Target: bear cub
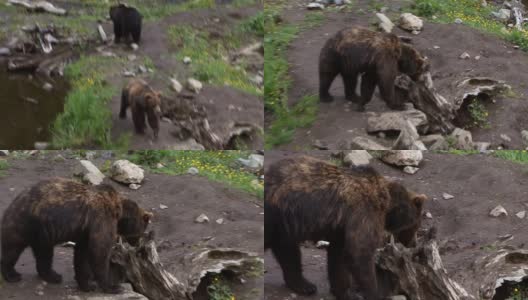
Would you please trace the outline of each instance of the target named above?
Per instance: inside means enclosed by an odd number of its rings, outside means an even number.
[[[133,78],[128,83],[122,90],[121,105],[119,117],[122,119],[126,119],[126,111],[129,106],[131,109],[132,117],[136,133],[140,134],[144,134],[146,129],[145,116],[148,120],[148,122],[154,133],[154,138],[158,137],[160,124],[161,110],[161,93],[152,89],[144,80]]]
[[[3,279],[8,282],[19,282],[22,276],[14,268],[24,248],[30,247],[36,260],[37,273],[44,281],[57,284],[62,281],[62,276],[52,269],[54,249],[55,245],[70,241],[75,243],[74,252],[74,264],[75,278],[81,291],[94,291],[97,286],[107,293],[119,293],[121,288],[110,280],[110,258],[112,249],[120,235],[132,245],[137,245],[144,233],[153,215],[138,206],[136,202],[125,198],[109,185],[88,186],[66,178],[52,178],[40,182],[20,193],[6,209],[1,222],[1,246],[0,269]]]

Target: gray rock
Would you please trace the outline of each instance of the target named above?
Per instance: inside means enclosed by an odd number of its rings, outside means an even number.
[[[195,220],[196,223],[204,223],[209,222],[209,218],[204,214],[202,214],[198,216]]]
[[[472,140],[472,136],[470,132],[462,129],[460,128],[455,128],[455,130],[451,133],[450,137],[454,138],[455,145],[454,145],[456,149],[463,150],[472,150],[474,149],[474,145]]]
[[[416,127],[412,124],[410,120],[405,120],[400,129],[401,130],[399,135],[392,148],[392,149],[397,150],[425,150],[423,149],[414,149],[416,143],[419,138],[419,135],[416,129]]]
[[[138,67],[138,72],[141,73],[145,73],[147,72],[147,68],[145,66],[141,65],[139,66]]]
[[[391,300],[407,300],[407,298],[403,295],[395,295],[397,296],[393,296],[392,295]]]
[[[454,22],[456,24],[462,24],[463,22],[460,18],[456,18]]]
[[[492,12],[492,15],[496,18],[502,21],[506,21],[510,19],[511,17],[511,10],[507,9],[501,9],[497,12]]]
[[[397,166],[418,166],[422,160],[423,156],[422,151],[416,150],[390,150],[383,152],[381,160],[386,163]]]
[[[11,54],[11,50],[9,48],[3,47],[1,48],[0,49],[0,56],[9,56]]]
[[[8,156],[9,154],[9,150],[0,150],[0,156]]]
[[[134,164],[127,160],[118,160],[113,163],[110,170],[110,177],[115,181],[127,184],[133,184],[131,183],[139,184],[143,181],[144,177],[144,170],[140,167]]]
[[[44,84],[42,88],[46,91],[51,91],[53,89],[53,85],[47,82],[45,83]]]
[[[421,136],[420,139],[423,142],[426,147],[430,147],[439,141],[445,141],[445,139],[442,135],[438,134],[433,134],[429,135]]]
[[[167,208],[169,207],[163,204],[160,204],[159,207],[161,210],[169,209]]]
[[[316,247],[320,249],[323,248],[327,248],[330,244],[330,242],[322,240],[321,240],[316,243]]]
[[[423,20],[420,18],[410,13],[402,13],[400,17],[399,24],[400,28],[401,28],[408,31],[421,31],[423,27]]]
[[[131,54],[127,56],[127,59],[130,61],[134,61],[138,58],[137,57],[135,54]]]
[[[83,182],[85,182],[94,185],[98,185],[102,183],[105,177],[105,176],[93,163],[88,160],[81,160],[79,161],[80,165],[77,169],[76,168],[75,175],[83,177],[82,178]]]
[[[388,148],[377,143],[365,137],[357,137],[352,140],[351,144],[351,148],[353,149],[374,150],[389,150]]]
[[[194,167],[190,167],[187,172],[187,174],[194,175],[195,175],[199,174],[199,170],[198,169]]]
[[[171,86],[172,89],[178,93],[180,93],[182,92],[183,88],[182,84],[177,80],[173,78],[170,78]]]
[[[220,218],[215,221],[215,222],[220,225],[224,224],[224,219],[222,218]]]
[[[516,212],[516,217],[518,217],[520,219],[524,219],[526,216],[526,211],[521,211],[517,213]]]
[[[310,10],[322,10],[326,7],[324,5],[320,3],[312,2],[307,5],[307,9]]]
[[[174,150],[205,150],[205,147],[197,142],[194,138],[189,138],[189,139],[182,141],[180,141],[176,144],[171,146],[171,149]]]
[[[248,159],[239,158],[237,161],[241,163],[243,165],[249,168],[254,169],[260,169],[263,167],[264,163],[264,157],[263,155],[255,154],[251,154],[248,158]]]
[[[395,111],[378,114],[368,117],[367,122],[367,132],[371,133],[375,132],[384,131],[398,131],[407,126],[406,122],[409,121],[415,128],[428,124],[427,117],[423,112],[413,109],[411,110],[399,111]]]
[[[415,174],[419,169],[420,168],[410,166],[406,166],[405,168],[404,166],[403,172],[411,175]]]
[[[432,214],[430,212],[426,212],[425,215],[426,218],[431,219],[433,218]]]
[[[465,52],[463,53],[458,57],[461,59],[469,59],[471,57],[469,53]]]
[[[312,145],[313,148],[320,150],[328,150],[329,148],[326,142],[319,140],[315,140]]]
[[[45,150],[49,148],[50,144],[47,142],[35,142],[34,144],[34,148],[37,150]]]
[[[499,205],[490,211],[489,215],[493,217],[509,216],[506,210],[503,206]]]
[[[481,153],[487,153],[489,148],[491,145],[491,143],[487,142],[474,142],[474,144],[475,150],[479,151]]]
[[[135,73],[131,71],[125,70],[122,74],[123,76],[128,77],[135,77],[136,75]]]
[[[447,200],[455,198],[454,197],[454,196],[450,194],[446,193],[443,193],[442,195],[443,199]]]
[[[142,185],[136,184],[131,184],[130,183],[129,188],[133,190],[138,190],[141,186]]]
[[[511,142],[511,139],[508,135],[504,134],[500,134],[501,139],[507,142]]]
[[[138,44],[134,43],[133,42],[130,46],[133,51],[135,51],[139,49],[139,48]]]
[[[191,91],[197,94],[202,90],[203,86],[201,82],[193,78],[189,78],[187,81],[187,88]]]
[[[379,26],[383,31],[387,33],[391,33],[394,27],[394,25],[392,21],[385,15],[382,13],[376,13],[376,16],[379,20]]]
[[[527,144],[528,144],[528,130],[522,130],[521,132],[521,136],[524,143]]]
[[[183,62],[186,64],[190,64],[192,61],[193,60],[189,57],[187,56],[183,58]]]
[[[366,150],[351,150],[345,155],[343,161],[345,165],[350,166],[354,166],[367,165],[369,164],[372,157]]]

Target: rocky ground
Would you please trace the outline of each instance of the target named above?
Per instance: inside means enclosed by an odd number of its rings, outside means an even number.
[[[146,172],[140,189],[134,190],[107,177],[103,180],[155,214],[151,225],[156,234],[156,240],[161,261],[169,271],[177,266],[178,259],[199,247],[230,247],[262,254],[263,222],[263,211],[260,200],[246,193],[206,179],[197,175],[171,176]],[[24,252],[17,265],[17,270],[23,274],[23,280],[17,284],[0,283],[0,293],[2,299],[18,299],[23,300],[44,299],[88,299],[92,300],[105,299],[102,295],[91,293],[80,293],[73,278],[72,248],[55,247],[54,268],[65,277],[63,284],[55,285],[43,284],[36,275],[34,261],[29,249]],[[12,153],[8,159],[9,168],[3,171],[0,182],[0,214],[4,211],[14,197],[25,188],[30,186],[39,180],[55,176],[71,178],[79,166],[78,156],[67,152],[48,152],[30,156],[16,157]],[[243,283],[233,282],[231,288],[237,299],[259,299],[263,298],[262,276],[249,277]],[[102,157],[91,159],[94,164],[105,172],[106,160],[116,160],[106,151]],[[198,223],[194,220],[203,213],[210,219],[210,223]],[[111,299],[138,299],[133,293]],[[222,225],[217,223],[217,219],[223,219]],[[205,299],[202,293],[196,299]]]
[[[525,248],[528,242],[526,228],[528,220],[523,214],[515,215],[527,209],[526,199],[528,191],[524,183],[527,179],[526,166],[484,154],[462,155],[426,152],[418,170],[414,175],[406,174],[400,168],[390,166],[376,159],[371,160],[371,164],[383,175],[400,182],[417,192],[426,194],[429,198],[424,207],[423,228],[437,227],[438,233],[437,237],[440,247],[440,252],[444,265],[452,278],[463,286],[467,283],[467,274],[476,258],[493,252],[497,245],[509,245],[515,248]],[[307,246],[303,248],[303,266],[306,277],[318,286],[319,293],[312,297],[303,297],[294,294],[285,287],[280,268],[269,251],[265,253],[266,268],[265,283],[266,299],[333,299],[329,292],[329,287],[326,274],[326,251]],[[326,160],[332,159],[329,151],[290,152],[284,151],[267,151],[265,167],[282,158],[295,156],[303,153]],[[490,216],[490,212],[500,204],[507,212],[508,216],[494,217]]]
[[[489,113],[487,120],[490,126],[475,127],[469,128],[473,141],[490,143],[490,148],[523,149],[525,145],[521,132],[528,128],[528,122],[525,116],[528,106],[523,100],[527,92],[526,79],[520,70],[524,69],[528,54],[516,49],[513,45],[497,37],[461,24],[444,24],[434,23],[424,20],[423,30],[417,36],[396,26],[393,30],[395,34],[412,38],[412,44],[424,55],[430,58],[432,77],[436,91],[448,99],[452,98],[459,82],[465,78],[478,77],[488,77],[503,81],[512,87],[512,92],[492,97],[492,101],[486,101],[484,105]],[[287,58],[290,64],[290,74],[293,81],[289,94],[290,104],[294,104],[305,95],[318,94],[318,85],[317,61],[321,47],[328,37],[346,26],[359,25],[374,28],[374,24],[379,22],[374,13],[381,7],[386,15],[396,20],[401,12],[406,12],[412,1],[377,1],[377,6],[367,0],[352,1],[350,9],[339,10],[332,7],[323,10],[324,17],[321,24],[303,32],[295,39],[289,48]],[[377,92],[366,108],[366,112],[356,112],[344,97],[343,86],[340,77],[336,79],[330,91],[336,97],[333,103],[320,103],[317,118],[310,128],[298,129],[291,143],[278,148],[283,149],[296,149],[314,146],[333,149],[356,148],[350,141],[359,136],[367,136],[381,145],[390,148],[395,137],[385,138],[375,135],[368,136],[367,131],[367,119],[375,113],[387,112],[388,108],[381,100]],[[287,5],[282,14],[283,18],[290,23],[299,24],[310,11],[306,9],[307,1],[296,1]],[[469,54],[465,59],[460,58],[463,53]],[[467,148],[462,146],[455,144],[456,148]]]

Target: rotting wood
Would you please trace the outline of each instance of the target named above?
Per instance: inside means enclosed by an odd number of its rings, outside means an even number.
[[[131,283],[135,291],[144,295],[152,300],[187,300],[192,298],[202,279],[210,273],[220,273],[224,271],[228,271],[236,275],[242,275],[251,273],[263,268],[263,259],[256,254],[228,248],[205,248],[193,250],[185,255],[177,262],[171,262],[173,273],[168,272],[160,260],[154,240],[154,236],[151,231],[143,240],[138,247],[133,247],[127,244],[118,243],[114,249],[111,259],[114,273],[116,268],[122,269],[116,273],[122,273],[127,281]]]
[[[61,15],[66,15],[67,11],[64,9],[55,6],[51,3],[46,1],[42,1],[32,2],[24,0],[8,0],[8,3],[14,5],[25,7],[28,10],[34,12],[47,12],[52,14]]]

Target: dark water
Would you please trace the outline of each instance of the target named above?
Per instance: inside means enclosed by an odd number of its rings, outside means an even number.
[[[59,113],[63,111],[64,100],[68,89],[68,85],[63,79],[57,78],[43,78],[33,77],[31,80],[28,74],[8,74],[3,67],[0,70],[0,149],[33,149],[35,142],[50,141],[49,127]],[[47,91],[42,87],[46,82],[53,84],[53,90]]]

